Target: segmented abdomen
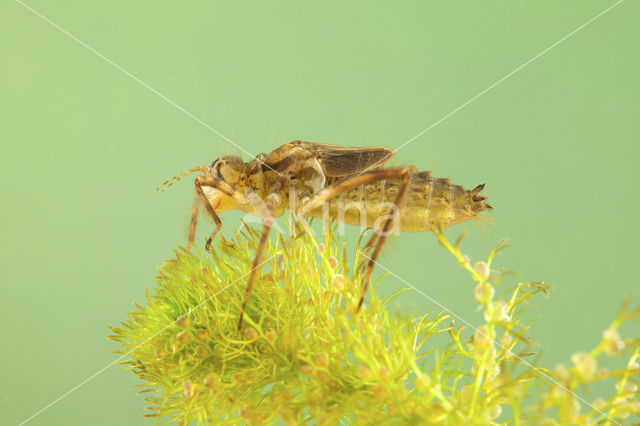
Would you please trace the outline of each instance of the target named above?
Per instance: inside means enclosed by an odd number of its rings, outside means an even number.
[[[411,174],[407,188],[399,207],[399,221],[397,230],[401,232],[421,232],[443,228],[475,218],[481,212],[492,207],[484,201],[486,197],[478,195],[485,185],[480,185],[472,190],[466,190],[462,186],[453,184],[448,179],[432,177],[430,171]],[[347,224],[364,226],[377,229],[382,229],[400,189],[401,182],[396,180],[386,180],[366,184],[338,195],[330,200],[325,208],[326,214],[334,220]],[[322,218],[322,208],[311,212],[312,217]],[[328,186],[333,182],[326,182]]]

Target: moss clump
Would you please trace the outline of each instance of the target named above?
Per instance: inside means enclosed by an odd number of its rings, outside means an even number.
[[[638,395],[640,340],[620,338],[619,326],[640,313],[625,306],[594,350],[574,354],[572,367],[559,367],[553,372],[535,364],[523,314],[529,307],[522,304],[549,287],[540,283],[520,283],[499,298],[494,292],[502,273],[491,266],[502,245],[493,250],[486,261],[473,264],[441,233],[436,233],[438,240],[476,280],[475,295],[486,321],[474,331],[457,327],[448,312],[430,312],[417,319],[390,314],[385,301],[376,296],[374,287],[362,310],[355,315],[362,277],[358,264],[365,258],[358,255],[350,266],[343,245],[328,236],[321,245],[303,233],[292,239],[280,238],[266,248],[262,270],[248,305],[241,335],[235,328],[259,234],[248,227],[229,241],[220,237],[211,253],[178,249],[174,260],[166,261],[158,273],[158,286],[145,307],[139,306],[110,338],[123,344],[117,352],[128,356],[123,364],[142,380],[151,416],[160,422],[196,423],[299,424],[313,420],[317,424],[492,424],[505,423],[589,424],[616,423],[640,412]],[[583,403],[576,394],[586,384],[608,380],[617,386],[611,396]],[[606,370],[599,365],[625,355],[622,365]]]

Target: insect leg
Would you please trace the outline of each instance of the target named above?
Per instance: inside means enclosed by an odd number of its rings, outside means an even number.
[[[197,222],[199,208],[198,205],[198,195],[194,200],[192,212],[190,225],[189,232],[187,249],[190,249],[193,245],[195,237],[195,233]]]
[[[214,237],[220,229],[222,224],[215,210],[207,198],[202,188],[205,187],[210,187],[238,200],[240,203],[247,203],[245,195],[237,191],[227,183],[219,179],[209,176],[198,176],[195,181],[196,192],[203,202],[208,212],[216,223],[216,227],[208,239],[205,245],[205,249],[209,250],[210,245]],[[193,231],[195,234],[195,224],[192,223]]]
[[[307,213],[321,206],[336,196],[340,194],[362,185],[377,181],[389,179],[401,179],[404,173],[412,173],[416,171],[415,165],[404,168],[391,168],[374,170],[364,173],[346,178],[320,191],[313,197],[307,200],[303,203],[298,211],[298,220],[309,233],[312,232],[306,219]]]
[[[304,203],[298,212],[304,214],[316,208],[320,207],[331,199],[340,194],[362,185],[382,180],[399,179],[403,179],[405,174],[414,173],[416,170],[415,166],[411,166],[404,168],[391,168],[375,170],[358,175],[346,178],[322,190],[316,195]]]
[[[237,327],[238,331],[241,331],[245,309],[252,291],[255,277],[259,268],[259,264],[261,257],[266,245],[269,232],[274,224],[274,218],[273,220],[274,211],[278,209],[281,199],[279,194],[281,187],[280,185],[274,184],[271,193],[266,198],[264,216],[262,221],[263,225],[263,230],[256,252],[248,280],[242,305]]]
[[[404,168],[393,168],[373,170],[362,174],[347,178],[319,192],[316,196],[304,203],[299,213],[299,220],[305,228],[309,229],[309,225],[306,222],[305,216],[307,212],[319,207],[334,197],[359,186],[377,181],[392,179],[398,179],[403,182],[393,204],[397,207],[402,200],[408,184],[410,173],[415,172],[416,168],[412,166]],[[361,298],[358,304],[358,310],[360,309],[367,291],[372,271],[378,256],[386,239],[386,236],[392,224],[395,217],[396,209],[392,209],[391,213],[387,219],[380,234],[372,236],[367,246],[377,241],[376,247],[372,255],[367,263]]]
[[[258,247],[256,251],[256,254],[252,263],[252,268],[248,280],[239,318],[237,326],[238,331],[241,331],[244,313],[250,296],[252,292],[255,276],[259,267],[260,259],[266,245],[268,235],[273,223],[273,218],[266,218],[263,222],[263,230]]]
[[[371,277],[373,267],[385,241],[398,209],[391,209],[391,213],[385,223],[381,233],[375,232],[371,238],[367,246],[377,237],[377,243],[373,253],[370,257],[367,263],[364,282],[360,299],[356,311],[359,311],[363,303]],[[408,171],[405,169],[403,174],[399,177],[403,180],[399,191],[393,204],[398,208],[406,191],[408,184],[410,175]]]
[[[205,250],[209,250],[212,240],[220,229],[222,225],[221,221],[218,216],[213,207],[207,198],[202,188],[203,186],[215,188],[226,192],[221,187],[224,185],[219,185],[220,180],[213,178],[199,176],[201,177],[196,178],[195,183],[196,192],[203,202],[208,212],[216,223],[216,227],[207,240],[205,246]],[[195,232],[197,216],[197,199],[194,205],[194,209],[192,213],[192,219],[189,237],[189,248],[192,244],[195,237]]]

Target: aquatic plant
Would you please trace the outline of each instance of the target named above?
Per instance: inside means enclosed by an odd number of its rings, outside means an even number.
[[[327,236],[322,244],[301,231],[294,239],[281,236],[267,245],[260,273],[247,308],[242,332],[237,332],[237,320],[259,234],[247,226],[230,241],[220,236],[211,252],[180,249],[159,270],[157,286],[119,328],[113,328],[111,338],[123,346],[114,352],[127,356],[122,364],[139,378],[151,412],[144,414],[158,422],[248,424],[302,424],[312,420],[317,424],[532,424],[617,424],[639,415],[640,338],[621,338],[619,327],[640,314],[626,302],[595,348],[573,354],[570,367],[558,366],[552,371],[538,364],[529,336],[531,299],[549,294],[549,285],[524,281],[498,296],[495,288],[505,288],[503,271],[493,266],[495,256],[506,246],[502,241],[485,260],[473,263],[460,251],[460,239],[452,245],[442,232],[434,233],[441,245],[451,252],[475,282],[475,290],[468,290],[484,313],[484,323],[475,329],[466,329],[448,312],[428,312],[416,319],[389,312],[389,302],[401,292],[380,299],[373,288],[363,308],[356,314],[362,279],[360,266],[368,254],[357,251],[350,262],[343,244],[336,237]],[[601,382],[613,389],[611,395],[586,401],[579,396],[586,387]]]

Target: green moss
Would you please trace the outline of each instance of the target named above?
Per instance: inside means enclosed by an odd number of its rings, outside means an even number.
[[[329,236],[321,245],[303,233],[294,238],[269,243],[247,310],[242,334],[235,328],[259,234],[246,227],[231,242],[219,237],[212,252],[177,250],[175,259],[165,262],[158,274],[158,285],[144,307],[139,305],[110,337],[123,345],[115,352],[128,355],[123,364],[140,379],[151,413],[157,422],[199,423],[299,424],[314,420],[316,424],[481,424],[502,423],[589,424],[617,422],[640,410],[637,387],[640,376],[638,339],[621,339],[617,328],[640,313],[625,306],[604,335],[602,342],[590,352],[578,352],[572,358],[573,366],[550,371],[536,364],[527,334],[530,324],[523,319],[530,298],[548,293],[549,287],[541,283],[520,283],[501,297],[496,297],[494,287],[502,274],[492,266],[493,257],[504,247],[501,243],[484,262],[472,263],[441,233],[435,233],[439,241],[476,280],[475,296],[486,320],[476,331],[457,327],[448,312],[432,312],[416,319],[389,313],[386,301],[376,296],[374,287],[360,313],[354,311],[360,294],[362,254],[350,263],[342,245]],[[617,382],[616,395],[582,404],[575,395],[584,385],[604,379]],[[614,357],[626,356],[624,366],[606,371],[599,366]],[[442,343],[441,333],[450,343]]]

